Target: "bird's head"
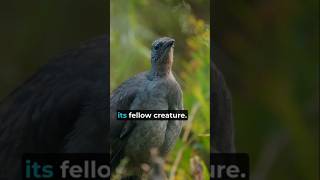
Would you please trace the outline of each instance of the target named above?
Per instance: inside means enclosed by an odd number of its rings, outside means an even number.
[[[152,65],[162,65],[160,64],[167,65],[171,65],[173,62],[173,56],[174,46],[175,40],[171,38],[167,37],[163,37],[156,40],[152,43],[151,52],[151,61]]]

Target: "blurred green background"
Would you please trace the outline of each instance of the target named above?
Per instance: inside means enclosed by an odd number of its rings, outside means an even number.
[[[210,156],[210,108],[209,110],[210,84],[210,29],[209,25],[210,15],[210,11],[209,0],[188,1],[174,0],[142,0],[138,1],[118,0],[111,0],[110,36],[111,42],[111,91],[128,78],[136,74],[150,69],[150,61],[151,45],[154,40],[160,37],[167,36],[174,38],[176,40],[173,70],[179,83],[182,87],[184,94],[184,106],[189,112],[190,119],[184,129],[182,135],[174,149],[166,160],[165,169],[170,179],[194,179],[195,175],[191,171],[191,163],[202,168],[201,172],[205,179],[209,179],[208,167]],[[189,162],[193,160],[194,163]]]
[[[236,137],[236,144],[238,152],[248,152],[251,159],[251,173],[254,179],[291,180],[319,180],[319,174],[319,0],[273,0],[239,1],[226,0],[224,1],[216,1],[214,22],[211,26],[214,34],[213,40],[216,48],[215,53],[215,61],[223,72],[233,96]]]

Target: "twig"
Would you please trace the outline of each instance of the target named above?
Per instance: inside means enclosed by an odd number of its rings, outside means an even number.
[[[188,142],[188,139],[191,131],[192,125],[192,123],[194,119],[195,115],[199,109],[201,105],[198,101],[197,103],[193,105],[189,118],[188,123],[185,129],[182,140],[184,143],[189,144],[191,141]],[[170,173],[169,180],[174,180],[175,175],[178,168],[178,166],[182,158],[183,153],[186,148],[185,144],[178,152],[175,160],[171,169]]]

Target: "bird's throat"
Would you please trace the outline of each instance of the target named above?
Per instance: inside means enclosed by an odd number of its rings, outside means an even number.
[[[163,77],[167,76],[171,74],[171,70],[172,66],[171,63],[166,63],[168,64],[154,65],[153,65],[151,69],[150,74],[153,77]]]
[[[153,77],[162,77],[170,75],[171,73],[172,66],[173,62],[173,50],[172,46],[169,50],[169,52],[164,52],[167,53],[167,54],[164,59],[164,61],[157,63],[152,64],[152,69],[151,67],[150,75]]]

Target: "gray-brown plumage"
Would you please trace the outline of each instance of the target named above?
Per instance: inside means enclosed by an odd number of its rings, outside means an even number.
[[[117,89],[112,92],[110,102],[110,108],[111,118],[110,122],[111,152],[111,165],[114,169],[123,157],[128,157],[129,161],[128,170],[134,174],[139,176],[141,172],[140,167],[141,163],[150,163],[150,148],[158,148],[161,157],[165,156],[171,149],[180,133],[182,125],[182,121],[141,121],[135,122],[131,121],[127,122],[117,121],[115,116],[117,110],[183,110],[182,96],[182,92],[180,87],[172,73],[171,69],[173,61],[173,52],[174,40],[168,37],[164,37],[157,40],[152,44],[151,55],[151,70],[146,72],[141,73],[129,79],[120,85]]]

